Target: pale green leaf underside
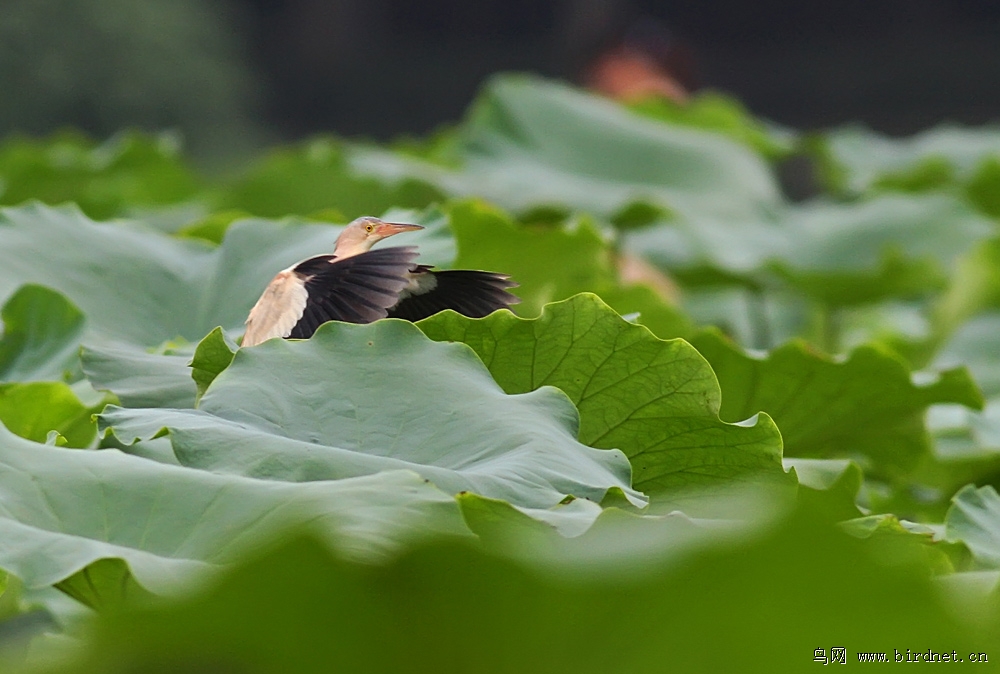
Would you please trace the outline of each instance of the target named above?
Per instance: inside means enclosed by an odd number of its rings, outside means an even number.
[[[976,560],[986,567],[1000,568],[1000,497],[992,484],[977,488],[973,485],[967,485],[953,497],[952,504],[945,519],[946,534],[948,539],[964,542],[968,546]]]
[[[465,529],[453,499],[429,485],[411,472],[399,471],[350,480],[296,484],[254,479],[166,465],[111,450],[87,451],[49,447],[18,438],[0,426],[0,567],[12,572],[34,588],[62,581],[98,559],[117,558],[124,560],[139,583],[154,592],[169,589],[175,581],[209,565],[228,564],[287,526],[307,523],[334,536],[349,554],[364,557],[385,553],[418,532],[461,534]]]
[[[107,409],[98,423],[126,442],[154,437],[166,429],[178,458],[186,466],[277,480],[300,481],[344,478],[403,468],[413,470],[449,493],[470,491],[528,508],[550,508],[569,495],[600,502],[609,488],[623,489],[633,503],[641,506],[646,500],[630,487],[630,467],[624,454],[585,447],[576,440],[578,413],[562,393],[550,388],[520,396],[506,396],[472,352],[463,346],[438,344],[427,339],[410,323],[393,320],[367,325],[327,323],[308,341],[275,340],[237,352],[233,362],[210,386],[196,409]]]

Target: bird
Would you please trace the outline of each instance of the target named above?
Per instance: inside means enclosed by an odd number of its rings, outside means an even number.
[[[423,229],[421,225],[387,222],[375,217],[363,216],[349,223],[336,239],[333,254],[311,257],[282,270],[273,278],[249,313],[241,346],[250,347],[276,337],[303,339],[311,337],[321,324],[333,320],[362,324],[389,317],[415,322],[448,308],[469,317],[478,318],[517,303],[519,299],[507,290],[518,286],[507,274],[473,270],[439,270],[415,262],[418,255],[416,246],[403,246],[372,249],[373,244],[396,234]]]

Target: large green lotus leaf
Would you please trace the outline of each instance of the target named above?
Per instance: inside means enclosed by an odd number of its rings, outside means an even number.
[[[451,168],[373,148],[354,148],[349,159],[355,170],[390,180],[412,175],[437,185],[451,196],[479,195],[518,213],[545,207],[583,211],[610,218],[638,201],[675,213],[740,217],[779,206],[780,194],[765,162],[743,145],[716,134],[689,127],[671,125],[640,115],[613,101],[562,84],[522,75],[506,75],[493,78],[478,98],[458,131],[459,149],[453,153],[461,167]]]
[[[856,503],[863,481],[863,473],[859,465],[852,461],[840,459],[817,459],[787,458],[783,460],[784,467],[794,469],[799,485],[799,499],[807,503],[816,511],[827,513],[831,520],[839,521],[858,517],[862,514]]]
[[[3,334],[0,338],[0,381],[63,380],[68,374],[77,370],[77,353],[85,322],[83,314],[61,294],[41,286],[25,285],[10,296],[0,313],[3,324]]]
[[[855,193],[862,193],[881,185],[897,185],[904,176],[914,177],[918,172],[936,164],[951,170],[941,171],[942,180],[928,182],[927,187],[937,187],[970,178],[983,160],[1000,154],[1000,129],[993,127],[971,128],[942,125],[903,139],[891,138],[860,126],[851,126],[827,132],[823,137],[823,148],[834,164],[837,177],[843,188]]]
[[[461,268],[496,270],[510,274],[519,285],[514,291],[522,301],[512,308],[520,315],[536,317],[546,303],[567,298],[581,292],[592,292],[599,295],[621,314],[639,313],[638,321],[666,339],[691,333],[692,325],[682,312],[667,303],[648,287],[640,285],[626,286],[620,283],[615,265],[616,254],[588,221],[579,222],[575,227],[531,226],[516,224],[501,211],[482,202],[466,201],[452,205],[448,211],[459,252],[454,266]]]
[[[939,368],[955,367],[959,365],[967,366],[988,398],[1000,396],[1000,361],[997,357],[1000,352],[1000,311],[992,311],[975,317],[963,324],[940,349],[934,361],[934,367]]]
[[[194,173],[180,158],[180,148],[176,138],[168,134],[149,136],[134,132],[120,134],[99,145],[76,134],[63,132],[42,141],[16,137],[0,144],[0,205],[15,205],[33,198],[54,205],[72,200],[91,217],[101,219],[123,215],[138,207],[175,203],[193,197],[198,186]]]
[[[96,404],[87,404],[80,400],[69,385],[62,382],[29,382],[21,383],[0,384],[0,422],[15,434],[36,442],[46,442],[51,432],[56,431],[70,447],[88,447],[96,437],[96,426],[91,417],[103,408],[106,401],[98,397]]]
[[[317,211],[334,208],[349,218],[379,214],[391,207],[422,208],[443,198],[443,194],[430,184],[411,178],[394,181],[387,181],[353,175],[348,166],[340,142],[332,138],[316,138],[298,147],[276,149],[256,162],[248,171],[220,190],[213,199],[217,207],[242,209],[262,217],[282,217],[289,214],[307,215]]]
[[[123,406],[134,407],[195,408],[199,395],[202,395],[217,375],[228,367],[239,347],[221,328],[216,328],[196,345],[186,344],[152,351],[124,343],[106,342],[96,346],[83,346],[80,355],[83,371],[94,388],[113,393]]]
[[[952,505],[948,512],[945,520],[946,534],[949,540],[962,542],[969,548],[977,562],[986,567],[1000,568],[1000,496],[991,484],[979,488],[971,484],[961,489],[952,499]]]
[[[277,530],[294,523],[308,522],[336,535],[351,555],[360,556],[383,554],[409,538],[424,533],[461,533],[464,529],[455,501],[411,473],[400,470],[357,479],[299,484],[267,481],[171,466],[113,451],[82,451],[44,446],[19,438],[0,426],[0,567],[15,574],[31,588],[61,582],[99,559],[124,559],[138,583],[154,592],[165,591],[188,572],[234,561]]]
[[[720,417],[733,422],[762,409],[772,416],[781,430],[787,457],[866,457],[877,471],[895,477],[913,469],[931,445],[922,418],[929,405],[940,403],[957,403],[974,408],[982,407],[983,397],[964,368],[942,371],[932,383],[916,384],[903,360],[879,346],[861,346],[842,361],[822,356],[800,341],[793,341],[762,356],[751,355],[712,329],[695,336],[691,342],[708,361],[718,376],[723,393]]]
[[[221,328],[216,328],[198,344],[190,362],[190,375],[196,384],[199,397],[204,394],[216,377],[230,365],[239,347]]]
[[[80,357],[84,374],[95,389],[112,392],[122,405],[133,407],[194,407],[198,391],[189,364],[193,356],[189,353],[154,353],[140,347],[124,343],[106,341],[94,346],[85,345],[81,350]]]
[[[645,328],[628,323],[593,295],[579,295],[563,302],[548,305],[538,319],[522,319],[501,311],[483,319],[468,319],[453,312],[445,312],[420,322],[420,327],[434,340],[463,342],[473,348],[505,391],[514,395],[553,385],[564,391],[580,410],[580,441],[592,446],[622,449],[633,464],[635,487],[666,498],[690,491],[716,488],[738,481],[784,481],[788,477],[781,468],[782,438],[768,416],[762,415],[751,424],[727,424],[719,419],[720,389],[714,374],[703,358],[684,340],[660,341]],[[744,415],[751,418],[758,409]]]
[[[456,495],[465,523],[479,538],[480,543],[491,549],[505,549],[512,554],[517,549],[527,549],[534,553],[540,551],[538,546],[557,547],[562,542],[585,535],[608,512],[627,512],[615,507],[604,508],[600,505],[584,499],[572,499],[548,509],[536,509],[519,507],[502,500],[485,497],[469,492],[464,492]],[[629,517],[643,518],[630,509]]]
[[[570,495],[600,502],[611,487],[623,490],[634,504],[643,505],[646,500],[630,487],[630,466],[622,452],[593,449],[576,441],[578,414],[564,394],[550,388],[518,396],[506,396],[471,350],[464,346],[433,343],[409,322],[390,320],[367,325],[327,323],[308,341],[272,340],[263,345],[238,351],[231,365],[214,380],[195,410],[108,408],[98,419],[101,429],[110,428],[121,441],[150,439],[166,429],[180,462],[193,467],[270,479],[298,481],[337,479],[402,468],[411,469],[450,493],[470,491],[529,508],[551,508]]]
[[[660,224],[626,234],[625,247],[648,258],[693,283],[706,276],[706,270],[716,270],[716,275],[707,278],[716,284],[725,279],[717,274],[729,274],[730,282],[737,281],[754,286],[781,280],[830,305],[847,305],[877,300],[887,296],[910,295],[941,287],[959,255],[994,231],[992,224],[955,197],[939,194],[906,196],[888,195],[857,203],[843,204],[819,202],[786,207],[768,220],[747,213],[741,218],[726,219],[703,217]]]
[[[1000,309],[1000,239],[992,238],[979,243],[960,259],[950,279],[947,290],[934,307],[933,317],[938,342],[946,340],[953,332],[978,313],[986,311]]]
[[[441,543],[423,546],[376,567],[341,561],[315,541],[296,539],[236,570],[201,593],[166,606],[142,608],[103,618],[89,651],[74,667],[63,663],[60,672],[219,671],[222,662],[232,671],[319,673],[331,672],[331,662],[342,671],[388,672],[423,671],[556,672],[663,671],[667,659],[671,670],[699,673],[731,671],[735,658],[742,673],[802,672],[830,661],[831,647],[842,650],[843,662],[857,662],[858,652],[882,652],[893,662],[895,649],[953,650],[969,663],[969,653],[990,653],[996,621],[991,615],[971,626],[960,618],[919,566],[904,564],[888,567],[878,562],[870,541],[854,539],[816,522],[794,521],[734,546],[719,546],[689,554],[681,565],[669,556],[646,555],[639,571],[617,575],[622,556],[611,556],[587,575],[538,572],[537,565],[503,559],[467,545]],[[629,560],[632,547],[611,539]]]
[[[968,367],[988,398],[981,412],[970,410],[953,405],[934,407],[927,420],[935,434],[938,453],[945,459],[971,461],[981,464],[977,472],[967,476],[967,480],[977,480],[1000,471],[1000,363],[997,358],[1000,348],[1000,313],[993,311],[975,317],[962,325],[941,348],[934,361],[934,367],[943,368],[961,365]]]
[[[976,172],[964,187],[966,196],[980,211],[995,219],[1000,218],[1000,156],[994,154],[982,162]]]
[[[629,108],[639,113],[670,124],[695,127],[721,134],[746,145],[766,157],[776,159],[786,156],[793,150],[793,138],[791,133],[779,133],[754,117],[738,99],[717,91],[701,90],[689,100],[682,103],[665,97],[655,96],[628,104]]]
[[[95,223],[71,207],[55,208],[36,204],[0,211],[0,301],[26,283],[42,284],[60,291],[86,315],[89,344],[108,338],[152,347],[179,337],[193,342],[218,326],[240,333],[247,313],[275,273],[301,259],[331,251],[339,229],[326,225],[247,220],[232,225],[221,247],[189,239],[177,239],[133,222]],[[436,264],[448,263],[448,241],[440,232],[446,225],[439,212],[426,213],[429,228],[399,241],[400,245],[428,243],[427,261]]]

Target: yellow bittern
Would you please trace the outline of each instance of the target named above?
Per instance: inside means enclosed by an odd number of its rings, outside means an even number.
[[[271,338],[309,338],[321,324],[333,320],[355,323],[369,323],[381,318],[393,317],[416,321],[449,308],[468,317],[478,318],[520,301],[507,290],[517,285],[506,274],[471,270],[435,270],[429,266],[416,264],[417,250],[413,246],[372,249],[373,245],[384,238],[403,232],[422,229],[420,225],[389,223],[373,217],[362,217],[351,222],[338,236],[333,254],[308,258],[278,273],[269,284],[248,315],[242,346],[253,346]]]

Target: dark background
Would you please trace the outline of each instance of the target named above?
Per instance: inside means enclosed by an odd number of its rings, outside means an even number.
[[[1000,2],[905,0],[811,2],[804,0],[617,2],[606,0],[229,0],[0,0],[0,132],[44,133],[69,124],[101,137],[125,126],[181,129],[195,153],[220,154],[324,131],[382,139],[401,134],[421,134],[460,117],[485,77],[500,70],[525,70],[576,81],[590,58],[636,24],[656,24],[693,66],[686,79],[737,95],[757,114],[803,130],[859,121],[890,134],[907,134],[946,120],[980,125],[1000,115]]]
[[[757,113],[793,127],[822,127],[857,119],[890,133],[910,133],[946,118],[977,124],[996,118],[1000,104],[1000,2],[946,2],[930,0],[842,0],[834,3],[791,0],[645,2],[501,0],[466,2],[460,0],[324,2],[320,0],[246,0],[258,20],[253,55],[276,93],[267,112],[272,121],[298,133],[328,126],[350,132],[384,135],[402,131],[420,132],[459,115],[484,77],[499,70],[529,70],[570,79],[576,78],[586,58],[605,41],[634,22],[651,17],[663,23],[692,54],[700,84],[734,93]]]

